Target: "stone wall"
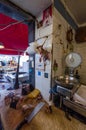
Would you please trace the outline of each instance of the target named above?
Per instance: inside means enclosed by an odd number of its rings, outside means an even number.
[[[64,74],[65,62],[64,60],[66,55],[70,52],[70,45],[66,39],[66,33],[68,29],[70,26],[66,21],[56,9],[54,7],[54,11],[53,24],[53,63],[54,65],[54,61],[55,59],[58,64],[58,69],[55,75],[53,70],[53,76],[57,76],[62,75]],[[72,44],[74,47],[75,42],[73,40]],[[67,45],[69,46],[67,49]]]
[[[81,55],[82,59],[82,62],[81,67],[80,65],[77,69],[79,70],[80,79],[82,83],[86,84],[86,43],[81,43],[77,44],[76,42],[75,47],[75,52],[77,52]]]

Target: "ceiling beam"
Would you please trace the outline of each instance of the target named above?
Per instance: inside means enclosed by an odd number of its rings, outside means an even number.
[[[31,13],[27,12],[13,3],[11,1],[7,0],[0,0],[0,13],[3,13],[11,17],[12,18],[20,21],[25,20],[30,21],[34,20],[35,21],[36,20],[35,15],[34,17]]]
[[[69,14],[62,3],[61,0],[55,0],[54,3],[55,7],[66,20],[75,30],[79,27],[78,26]]]

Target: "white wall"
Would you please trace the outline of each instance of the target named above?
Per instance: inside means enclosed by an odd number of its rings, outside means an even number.
[[[45,70],[43,69],[44,65],[44,61],[42,60],[40,64],[39,59],[41,56],[40,54],[36,54],[35,57],[35,87],[39,89],[40,90],[42,95],[44,99],[48,102],[49,98],[49,92],[51,84],[51,60],[47,61],[46,65]],[[38,41],[40,41],[37,43],[41,44],[41,39],[46,36],[48,36],[48,41],[47,39],[46,44],[51,43],[52,45],[52,38],[53,24],[50,25],[46,27],[43,27],[43,26],[39,28],[37,28],[37,24],[36,22],[36,27],[35,38],[36,40],[39,39]],[[41,15],[37,18],[39,22],[41,19],[42,21],[43,15],[44,14],[39,14]],[[47,78],[43,75],[46,73],[48,74],[48,77]]]
[[[51,79],[51,62],[48,63],[46,67],[46,68],[45,72],[43,69],[44,68],[43,64],[44,66],[43,60],[41,64],[39,61],[39,59],[40,55],[38,54],[37,53],[35,59],[36,60],[36,64],[35,68],[36,66],[35,73],[35,82],[36,88],[38,88],[41,92],[42,95],[44,99],[48,102],[49,98],[49,94]],[[47,79],[44,75],[46,72],[48,74],[48,78]],[[38,67],[38,63],[40,66],[41,67]]]

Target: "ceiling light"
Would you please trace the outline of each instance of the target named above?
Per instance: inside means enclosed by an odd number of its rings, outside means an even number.
[[[3,49],[4,47],[3,43],[1,41],[0,43],[0,49]]]

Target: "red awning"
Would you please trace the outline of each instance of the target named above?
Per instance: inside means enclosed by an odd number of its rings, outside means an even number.
[[[2,42],[5,47],[4,49],[0,49],[0,54],[8,54],[15,55],[19,53],[17,52],[21,52],[25,51],[28,46],[28,26],[26,24],[22,23],[17,23],[19,22],[3,14],[0,14],[0,42]],[[12,23],[16,22],[15,23],[17,24],[12,25]],[[10,27],[9,25],[10,23]]]

